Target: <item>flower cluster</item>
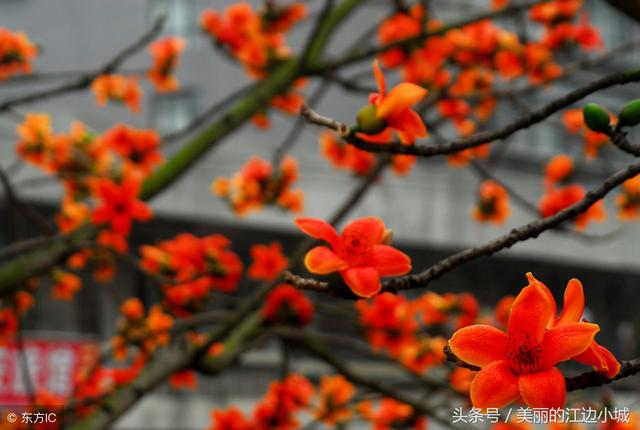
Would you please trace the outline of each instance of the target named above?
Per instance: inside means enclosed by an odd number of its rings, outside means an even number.
[[[492,180],[485,180],[480,186],[478,193],[478,199],[477,206],[473,209],[472,214],[473,218],[479,222],[492,222],[499,225],[504,223],[511,213],[509,202],[508,194],[505,188],[498,183]]]
[[[140,300],[136,298],[128,298],[121,306],[120,310],[123,317],[118,324],[118,333],[112,340],[112,345],[115,359],[124,360],[129,356],[129,347],[135,347],[146,356],[152,352],[158,347],[167,345],[170,338],[169,331],[173,326],[173,317],[164,311],[160,305],[153,305],[149,310],[148,314],[145,319],[145,311],[144,306]]]
[[[149,51],[153,58],[153,65],[147,73],[147,78],[154,84],[157,91],[162,92],[168,92],[177,90],[180,84],[174,74],[175,69],[178,64],[180,54],[186,46],[186,42],[182,39],[175,37],[168,37],[157,41],[149,46]]]
[[[567,184],[573,174],[574,168],[572,159],[569,156],[561,154],[552,158],[546,165],[544,181],[545,191],[539,202],[539,209],[541,216],[545,218],[553,215],[579,202],[584,199],[587,193],[583,185],[572,183]],[[583,231],[591,221],[602,222],[608,217],[604,207],[604,200],[599,200],[584,212],[577,216],[574,222],[577,229]]]
[[[375,297],[370,301],[359,300],[356,305],[360,321],[368,341],[375,350],[387,350],[390,356],[398,360],[403,366],[416,373],[424,373],[429,367],[444,363],[445,357],[443,350],[447,340],[440,337],[431,337],[425,333],[425,329],[438,325],[453,324],[456,329],[477,322],[479,310],[477,301],[470,294],[447,294],[442,296],[433,292],[428,292],[413,300],[389,293],[384,293]]]
[[[215,410],[211,413],[213,423],[208,430],[260,430],[283,429],[293,429],[298,427],[299,423],[297,415],[300,411],[310,405],[315,390],[313,385],[303,376],[299,374],[290,374],[281,381],[272,382],[263,398],[255,406],[251,417],[246,417],[244,413],[233,406],[225,411]]]
[[[392,276],[406,274],[411,268],[411,260],[407,255],[388,245],[391,239],[391,233],[380,219],[373,217],[367,217],[353,221],[344,228],[340,236],[329,223],[322,220],[313,218],[298,218],[295,223],[304,233],[314,238],[327,242],[331,246],[318,246],[312,249],[306,254],[304,262],[307,269],[312,273],[324,275],[338,272],[346,285],[359,297],[370,297],[378,293],[381,288],[380,276]]]
[[[222,14],[215,10],[207,9],[201,14],[201,24],[204,31],[213,37],[218,44],[243,65],[250,76],[257,78],[263,78],[277,64],[290,56],[290,50],[286,44],[284,33],[290,30],[292,26],[304,18],[306,14],[306,6],[302,3],[295,2],[286,6],[268,4],[262,11],[255,11],[249,3],[239,2],[227,7]]]
[[[324,131],[320,137],[320,147],[323,156],[330,161],[335,168],[349,170],[355,174],[361,176],[366,175],[375,164],[375,156],[367,151],[361,150],[352,145],[345,143],[338,139],[335,133],[331,131]]]
[[[219,177],[212,183],[212,192],[216,195],[225,199],[230,205],[235,213],[242,216],[251,210],[256,210],[262,208],[262,206],[275,204],[283,209],[298,212],[302,211],[303,199],[302,191],[290,189],[298,178],[298,170],[297,163],[292,157],[286,156],[276,172],[269,162],[254,156],[231,178]]]
[[[151,217],[151,210],[138,198],[142,181],[163,159],[159,150],[160,140],[155,130],[136,129],[123,125],[117,125],[100,136],[96,135],[79,122],[74,122],[68,133],[54,134],[49,116],[45,114],[27,114],[25,121],[16,128],[19,138],[16,151],[26,161],[46,172],[54,175],[62,181],[65,191],[60,211],[56,218],[61,232],[69,232],[90,221],[101,228],[98,243],[123,253],[127,248],[126,238],[130,231],[132,221],[148,221]],[[96,204],[92,209],[86,200],[92,196]]]
[[[581,283],[573,278],[566,286],[563,311],[558,315],[556,302],[548,288],[528,273],[529,283],[514,300],[510,312],[506,333],[490,325],[471,325],[458,330],[448,342],[453,353],[464,362],[481,368],[474,378],[470,388],[471,402],[477,408],[502,407],[519,400],[534,408],[548,408],[563,407],[565,403],[566,389],[564,376],[555,365],[570,360],[589,365],[607,377],[612,378],[619,372],[620,366],[614,356],[605,348],[595,342],[594,338],[599,330],[599,325],[581,321],[584,308],[584,295]]]
[[[622,193],[616,197],[616,203],[619,209],[619,218],[624,221],[637,220],[640,214],[640,175],[639,175],[625,181],[622,186]]]
[[[265,304],[262,310],[262,314],[267,321],[272,324],[290,324],[296,326],[304,326],[310,323],[313,316],[313,304],[301,291],[287,284],[280,284],[271,291],[266,298]]]
[[[370,422],[374,430],[390,430],[394,428],[401,428],[415,430],[425,430],[427,427],[426,417],[417,415],[411,406],[400,402],[392,398],[384,397],[380,402],[376,411],[371,401],[363,401],[358,406],[358,411],[364,420]]]
[[[235,290],[242,275],[243,264],[237,255],[230,250],[230,242],[226,237],[216,234],[203,237],[197,237],[188,233],[182,233],[172,239],[159,242],[155,245],[143,245],[140,250],[142,258],[141,265],[145,270],[162,278],[165,305],[175,315],[187,315],[202,308],[211,290],[216,290],[224,292],[231,292]]]
[[[128,77],[121,75],[100,75],[92,83],[91,88],[95,95],[98,106],[103,106],[110,101],[126,105],[132,112],[137,113],[140,111],[140,103],[142,95],[142,91],[138,83],[137,77],[133,75]]]
[[[250,252],[253,262],[249,267],[247,273],[250,278],[256,280],[260,280],[269,282],[274,281],[287,266],[288,262],[287,257],[282,254],[282,249],[279,242],[273,242],[269,245],[257,244],[251,246]]]
[[[598,31],[590,24],[587,15],[577,16],[584,2],[559,0],[534,6],[530,11],[529,20],[543,26],[538,38],[522,42],[515,33],[501,28],[490,20],[483,20],[419,40],[417,36],[442,28],[442,23],[428,15],[420,4],[398,11],[383,21],[378,30],[378,39],[381,44],[397,43],[406,40],[412,41],[382,52],[379,58],[387,68],[400,69],[404,80],[443,93],[438,104],[438,109],[442,117],[449,120],[462,136],[468,136],[476,130],[478,124],[486,122],[492,115],[496,102],[492,94],[498,79],[509,80],[527,76],[532,84],[541,85],[559,77],[563,69],[554,61],[554,52],[575,44],[588,51],[602,45]],[[495,1],[493,5],[498,8],[506,5],[507,1]],[[472,154],[467,150],[467,158]]]
[[[31,73],[33,67],[32,62],[38,53],[38,49],[36,45],[30,41],[26,34],[19,32],[12,32],[6,28],[0,27],[0,81],[4,80],[14,75],[21,73]]]

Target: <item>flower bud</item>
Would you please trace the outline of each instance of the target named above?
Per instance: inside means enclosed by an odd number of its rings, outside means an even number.
[[[634,126],[640,123],[640,99],[635,99],[625,104],[620,111],[619,118],[618,122],[619,126]]]
[[[601,106],[595,103],[587,103],[583,108],[583,116],[585,123],[589,129],[593,131],[602,133],[610,131],[610,116],[608,112]]]
[[[377,117],[377,109],[375,105],[369,104],[362,108],[357,114],[356,120],[357,124],[358,130],[359,131],[366,134],[373,135],[377,134],[381,132],[387,127],[386,122],[382,119]]]

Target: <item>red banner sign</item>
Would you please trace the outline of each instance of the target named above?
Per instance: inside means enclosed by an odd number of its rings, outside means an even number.
[[[68,398],[73,392],[75,375],[82,369],[90,365],[96,359],[97,345],[91,342],[44,340],[25,340],[23,353],[19,350],[15,344],[0,346],[0,405],[17,405],[30,403],[28,386],[25,382],[26,369],[28,369],[31,386],[38,392],[45,392],[53,396],[61,398]]]

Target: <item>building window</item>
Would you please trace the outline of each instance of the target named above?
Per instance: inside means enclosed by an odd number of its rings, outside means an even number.
[[[167,94],[152,94],[150,115],[151,126],[161,134],[171,133],[180,130],[188,125],[197,113],[196,99],[195,92],[191,89],[183,89],[175,93]]]

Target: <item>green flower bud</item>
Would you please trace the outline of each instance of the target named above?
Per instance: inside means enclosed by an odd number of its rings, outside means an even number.
[[[369,104],[362,108],[357,114],[356,119],[358,131],[366,134],[373,135],[380,133],[387,127],[386,122],[382,119],[377,117],[377,109],[375,105]]]
[[[640,123],[640,99],[635,99],[625,104],[622,108],[619,114],[619,122],[618,122],[620,126],[634,126]]]
[[[585,123],[590,130],[597,132],[608,132],[610,129],[610,116],[608,112],[601,106],[595,103],[587,103],[583,108],[583,116]]]

